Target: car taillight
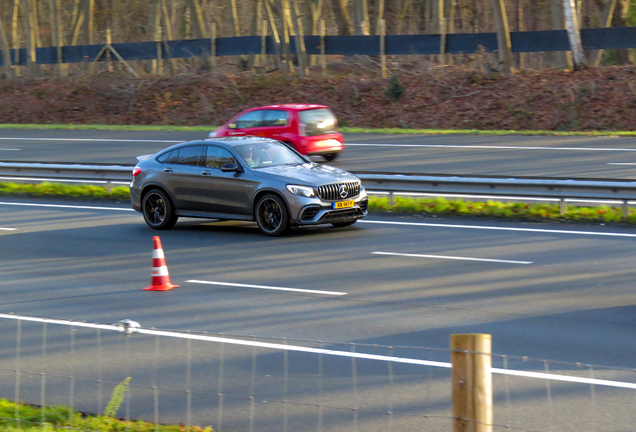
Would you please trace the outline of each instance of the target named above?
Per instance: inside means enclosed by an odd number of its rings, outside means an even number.
[[[142,169],[138,167],[135,167],[132,172],[132,176],[135,177],[142,172]]]

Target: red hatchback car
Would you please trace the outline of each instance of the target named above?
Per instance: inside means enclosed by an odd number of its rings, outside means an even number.
[[[327,106],[308,104],[282,104],[252,108],[240,113],[219,129],[210,133],[209,137],[246,136],[257,136],[270,138],[278,140],[291,146],[300,153],[304,155],[320,155],[328,161],[333,161],[344,148],[342,134],[337,131],[338,123],[334,114]]]

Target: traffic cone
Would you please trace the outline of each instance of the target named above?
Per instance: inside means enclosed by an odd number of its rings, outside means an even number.
[[[159,236],[154,236],[153,263],[152,272],[151,285],[143,290],[156,291],[167,291],[180,286],[178,285],[173,285],[170,280],[168,270]]]

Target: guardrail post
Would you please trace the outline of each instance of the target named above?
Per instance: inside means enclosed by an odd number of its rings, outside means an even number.
[[[491,364],[491,334],[459,334],[451,336],[451,356],[452,370],[451,375],[453,407],[453,432],[493,432],[493,402]]]
[[[566,199],[560,199],[560,213],[561,215],[565,215],[567,211],[567,204]]]
[[[112,187],[113,189],[112,183],[111,181],[107,181],[106,186],[107,193],[110,194],[112,193]]]
[[[389,204],[392,208],[394,205],[394,196],[393,192],[389,192],[388,198],[389,202]]]
[[[629,216],[629,204],[628,200],[624,200],[623,202],[622,209],[623,215],[623,219],[627,219]]]

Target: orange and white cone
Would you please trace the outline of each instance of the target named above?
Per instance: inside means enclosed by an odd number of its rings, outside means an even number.
[[[180,286],[178,285],[173,285],[170,280],[165,258],[159,236],[154,236],[153,238],[154,242],[152,276],[151,281],[151,285],[143,290],[156,291],[166,291]]]

